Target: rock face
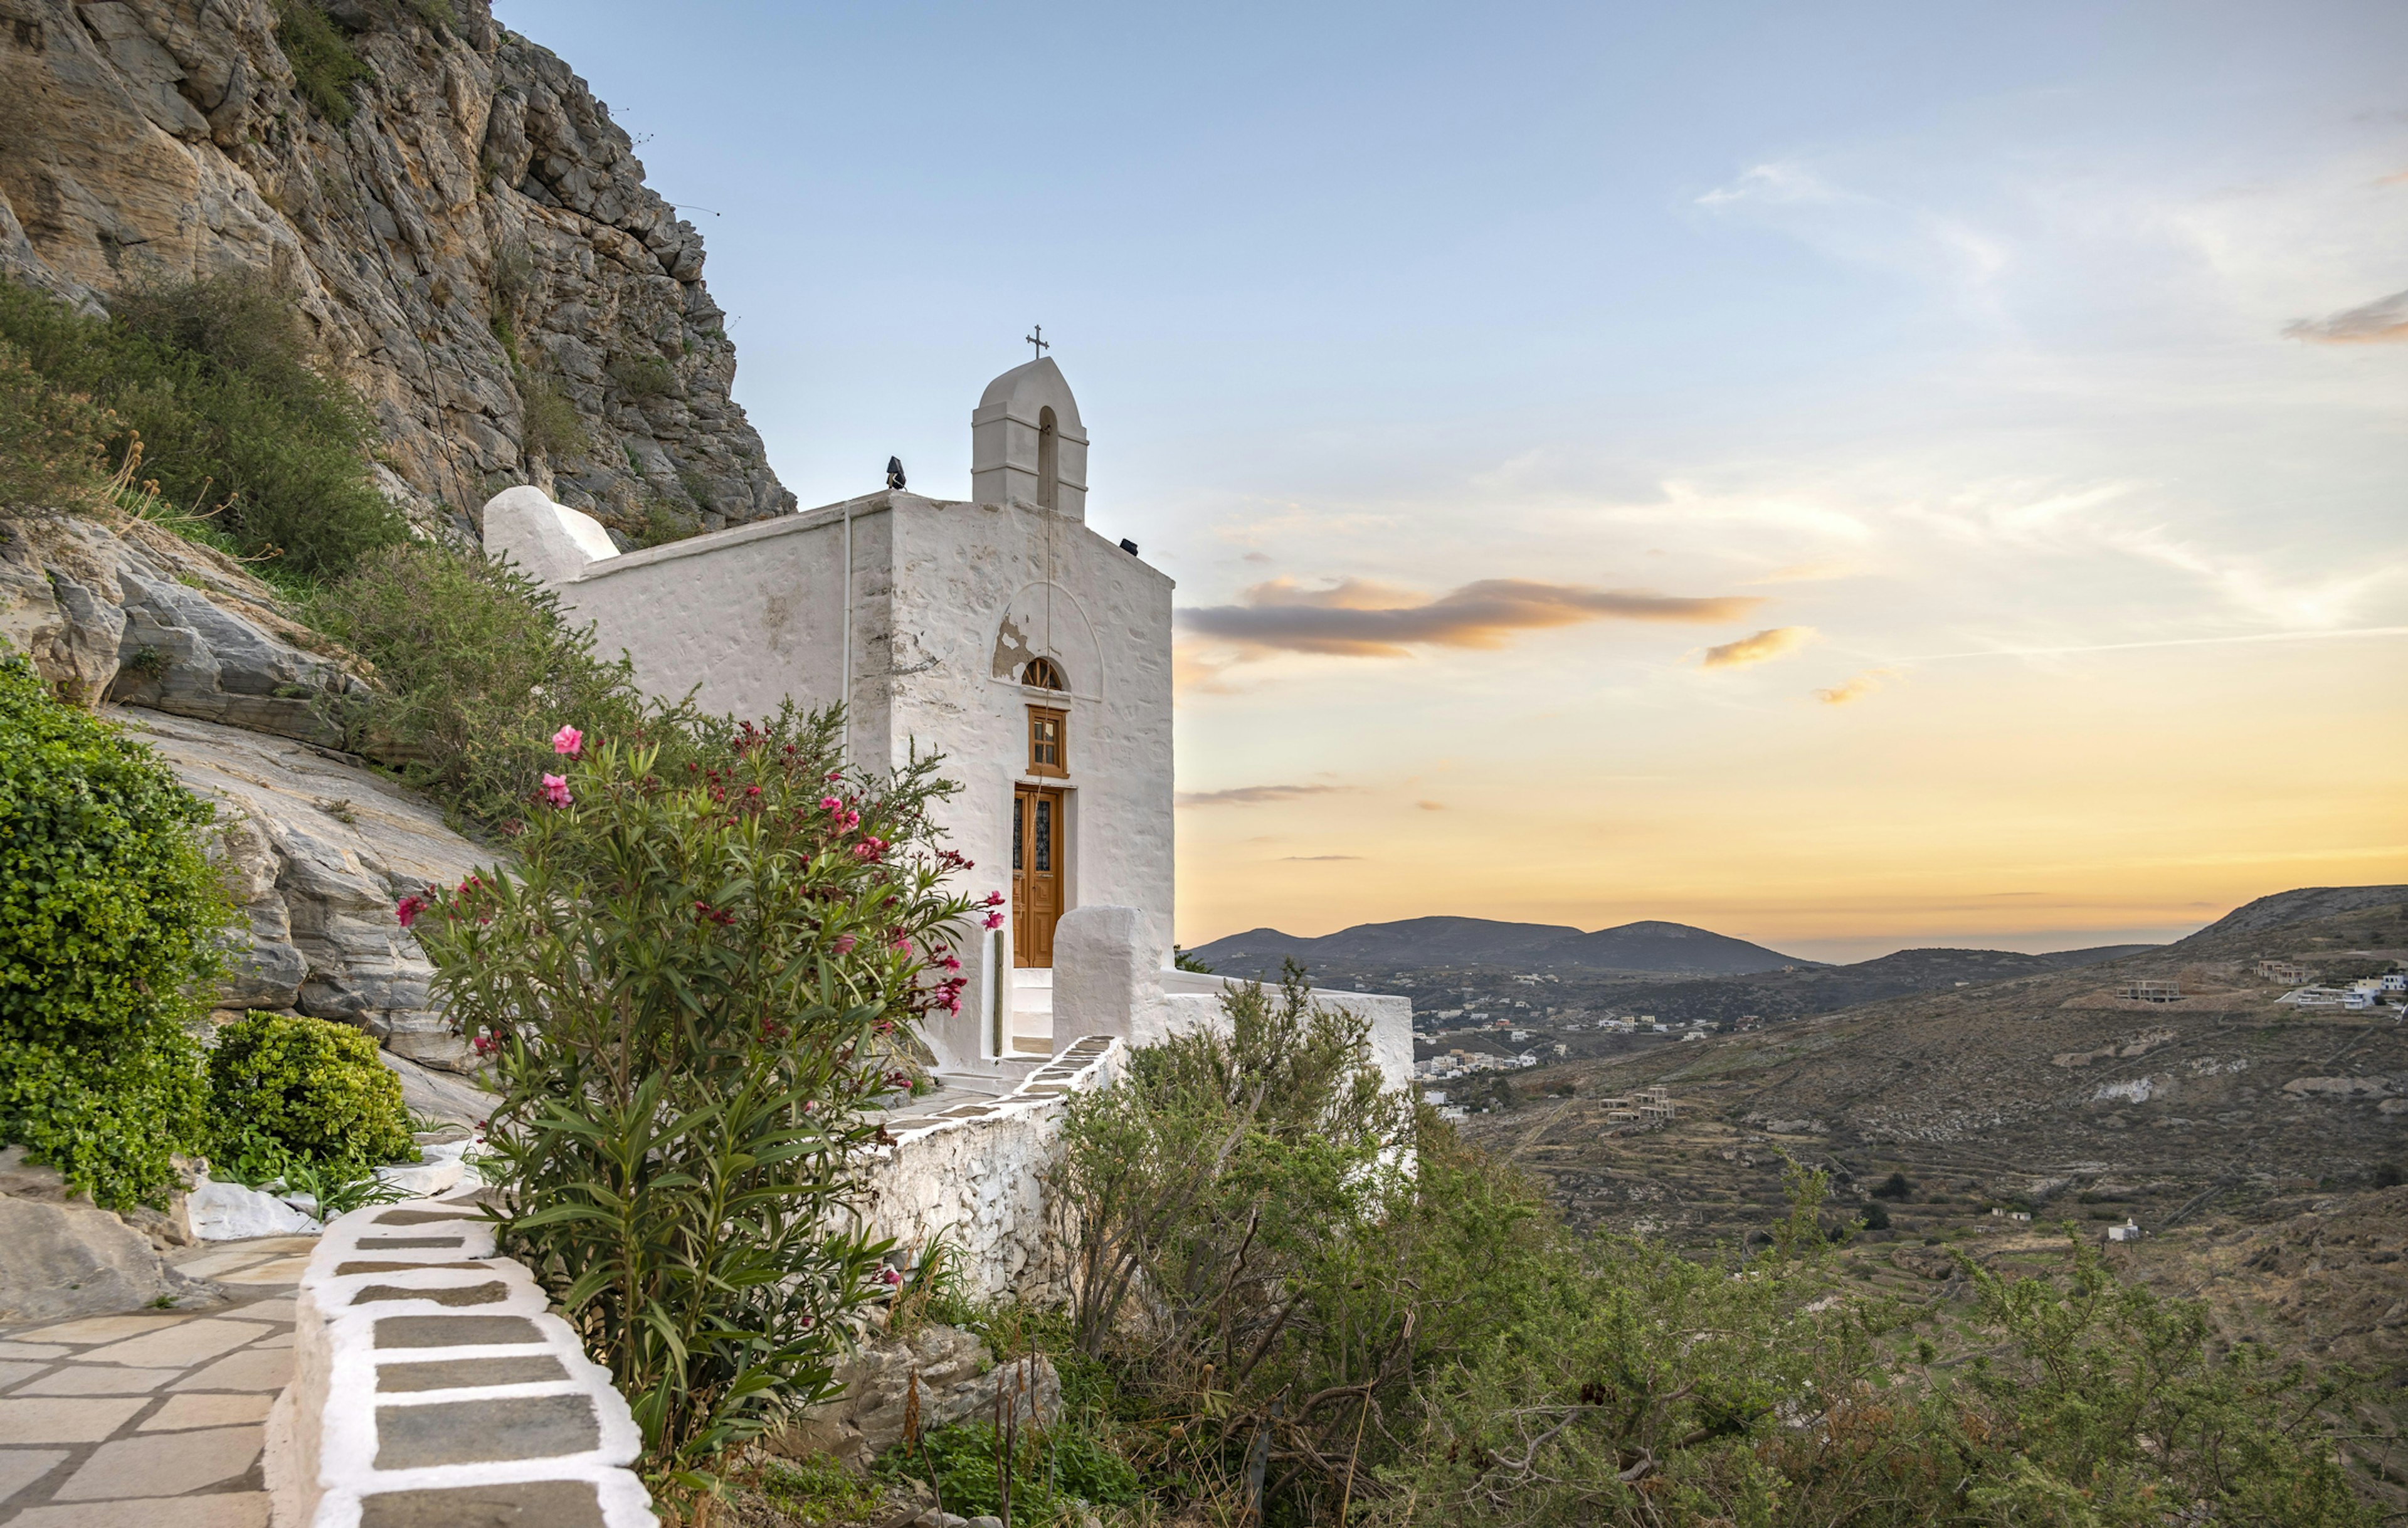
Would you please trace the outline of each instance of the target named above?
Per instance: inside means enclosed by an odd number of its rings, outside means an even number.
[[[494,21],[487,0],[452,0],[442,24],[400,0],[329,0],[321,7],[372,74],[347,90],[355,115],[338,126],[297,87],[270,0],[0,0],[0,99],[8,103],[0,149],[0,270],[91,307],[148,271],[177,278],[242,270],[265,273],[299,301],[335,365],[371,400],[418,518],[461,525],[501,482],[532,481],[625,533],[674,522],[713,529],[794,508],[730,391],[736,361],[722,314],[699,278],[705,254],[698,233],[646,185],[628,137],[560,58]],[[529,432],[529,400],[552,421]]]
[[[362,688],[349,658],[323,637],[277,612],[274,593],[229,558],[136,518],[108,525],[81,517],[0,518],[0,637],[29,657],[62,697],[81,705],[107,699],[287,737],[329,744],[339,740],[318,701]]]
[[[446,828],[439,812],[371,771],[308,745],[194,720],[127,708],[117,717],[164,755],[187,788],[220,806],[221,844],[250,920],[254,945],[241,960],[227,1007],[286,1008],[362,1026],[401,1057],[449,1070],[467,1070],[469,1050],[427,1005],[432,967],[394,917],[398,897],[431,883],[453,884],[495,854]]]

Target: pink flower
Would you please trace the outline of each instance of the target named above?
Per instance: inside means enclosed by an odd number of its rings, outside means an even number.
[[[402,898],[397,905],[396,913],[400,925],[406,929],[410,927],[416,918],[428,905],[427,899],[416,894],[410,894]]]
[[[899,935],[893,940],[891,948],[896,951],[908,953],[913,949],[912,942],[908,935]]]
[[[840,955],[849,953],[856,947],[857,941],[851,934],[838,936],[834,945],[835,952]]]
[[[989,893],[982,905],[991,907],[1000,907],[1005,903],[1005,897],[1001,892],[996,891]]]
[[[948,971],[957,971],[961,969],[961,962],[955,957],[949,954],[942,959],[941,965]]]
[[[900,1272],[891,1267],[882,1270],[881,1280],[890,1288],[899,1287],[903,1280]]]
[[[842,803],[837,796],[829,795],[822,797],[818,804],[822,809],[833,814],[842,811]]]
[[[824,778],[827,782],[836,782],[841,780],[843,772],[839,769],[828,771]]]
[[[889,845],[883,840],[871,835],[854,846],[853,852],[856,857],[866,862],[876,863]]]
[[[542,783],[539,794],[548,805],[556,808],[566,808],[572,804],[573,798],[565,777],[547,773],[542,778]]]
[[[552,736],[552,743],[556,754],[575,758],[581,757],[582,734],[576,726],[564,724]]]
[[[1002,912],[990,912],[984,920],[984,928],[991,931],[1002,928],[1005,920]]]

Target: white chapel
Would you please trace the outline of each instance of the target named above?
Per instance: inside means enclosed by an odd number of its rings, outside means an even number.
[[[972,498],[941,502],[896,489],[642,550],[619,553],[599,523],[526,486],[506,490],[484,507],[484,547],[553,589],[578,620],[593,621],[600,652],[626,651],[645,689],[744,717],[844,703],[849,761],[877,770],[937,750],[962,790],[936,809],[951,846],[973,861],[962,889],[1008,895],[1006,925],[962,952],[968,984],[960,1013],[924,1032],[946,1072],[989,1075],[1094,1033],[1143,1038],[1216,1011],[1221,981],[1170,970],[1173,899],[1172,578],[1086,525],[1088,436],[1057,364],[1044,357],[995,378],[972,412]],[[1383,1069],[1410,1076],[1410,1008],[1403,999],[1326,994],[1370,1007]]]

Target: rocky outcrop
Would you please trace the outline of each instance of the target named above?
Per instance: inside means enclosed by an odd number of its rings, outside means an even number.
[[[494,22],[485,0],[419,6],[396,0],[328,0],[321,7],[370,73],[346,90],[353,115],[338,125],[297,86],[271,0],[0,0],[0,270],[95,308],[148,272],[177,278],[242,270],[265,273],[299,302],[334,365],[368,396],[420,518],[462,526],[497,485],[530,480],[626,534],[678,523],[713,529],[793,508],[730,391],[736,355],[701,277],[705,250],[696,230],[647,186],[628,136],[561,59]]]
[[[1023,1423],[1047,1424],[1060,1413],[1060,1379],[1051,1362],[1039,1354],[997,1365],[985,1343],[973,1333],[933,1322],[906,1337],[871,1335],[840,1362],[835,1378],[845,1387],[842,1398],[810,1409],[767,1440],[771,1450],[796,1458],[824,1453],[859,1465],[904,1440],[908,1419],[916,1413],[918,1427],[925,1431],[966,1421],[1000,1421],[1006,1411],[1015,1411]]]
[[[0,639],[27,655],[62,697],[80,705],[108,700],[326,745],[340,740],[322,701],[361,690],[357,660],[275,609],[275,594],[232,559],[142,520],[128,518],[112,524],[64,516],[0,518]]]
[[[128,708],[117,717],[163,755],[187,788],[219,806],[220,846],[248,916],[252,945],[238,958],[225,1007],[289,1009],[362,1026],[399,1055],[430,1066],[466,1071],[471,1053],[427,1001],[433,968],[394,916],[397,899],[430,883],[452,885],[495,854],[450,830],[437,809],[366,768],[320,748],[211,723]]]
[[[87,1196],[70,1193],[55,1169],[27,1164],[23,1147],[0,1149],[0,1322],[54,1320],[133,1308],[164,1297],[179,1298],[200,1292],[206,1287],[176,1272],[161,1256],[163,1249],[193,1245],[194,1239],[181,1192],[172,1195],[165,1211],[140,1206],[122,1215],[96,1207]]]

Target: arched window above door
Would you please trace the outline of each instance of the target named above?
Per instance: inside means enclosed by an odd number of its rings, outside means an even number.
[[[1062,669],[1053,659],[1041,656],[1033,658],[1024,666],[1020,681],[1026,686],[1052,691],[1067,692],[1069,687]]]

